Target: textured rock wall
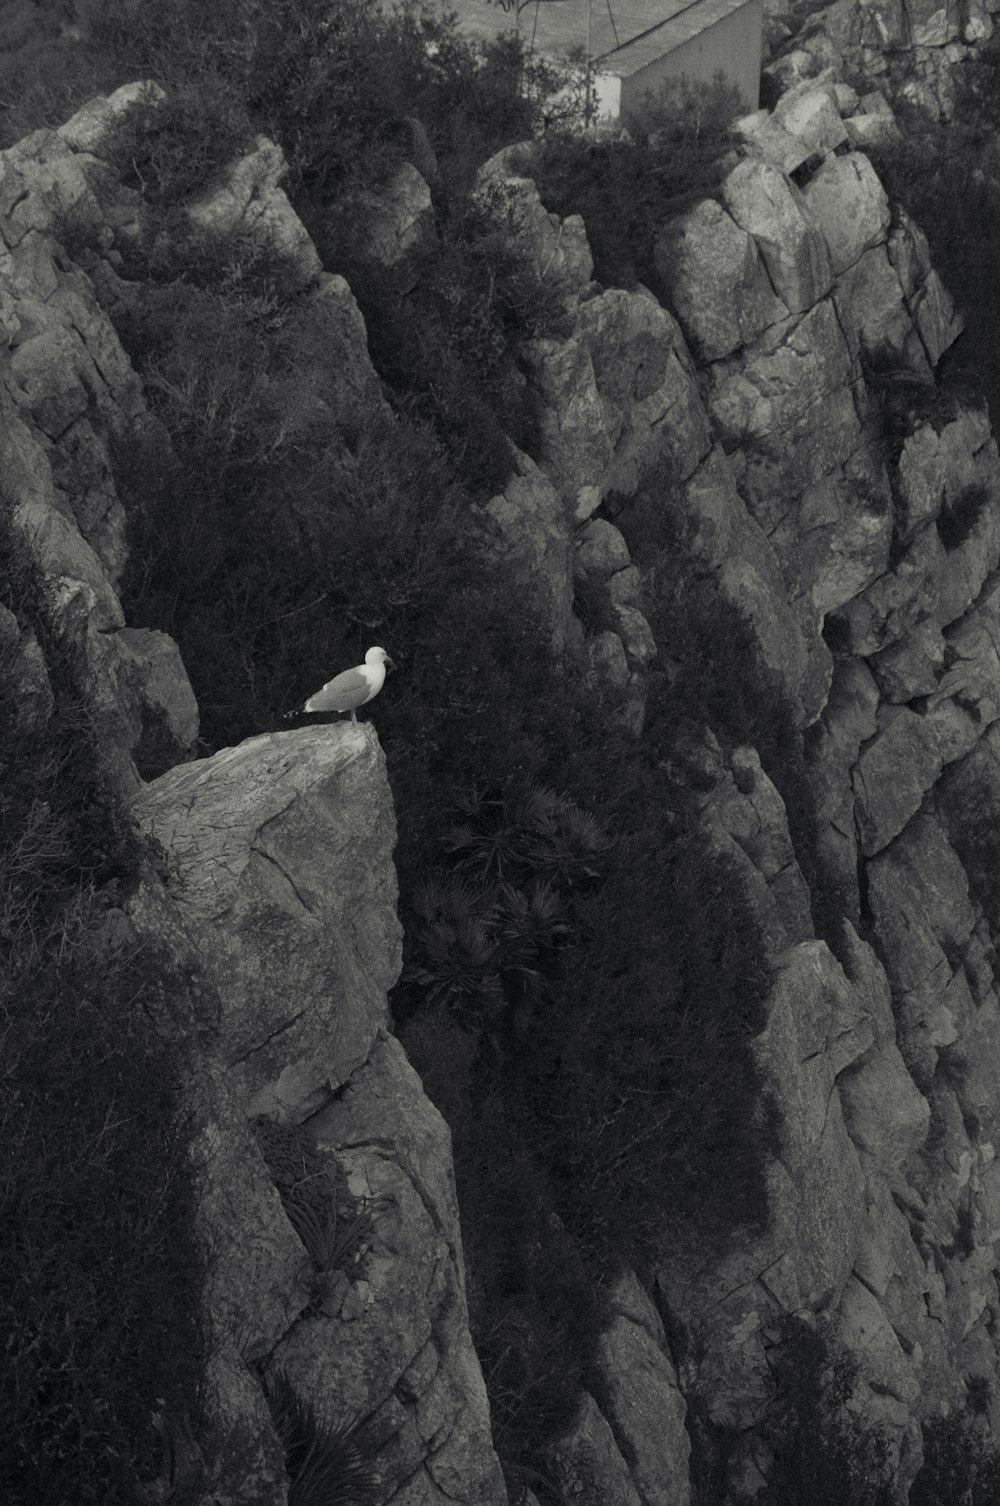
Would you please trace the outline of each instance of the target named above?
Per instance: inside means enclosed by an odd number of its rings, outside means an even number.
[[[43,576],[50,619],[64,641],[73,646],[77,672],[101,729],[109,762],[123,787],[135,782],[131,759],[145,738],[163,737],[175,757],[190,749],[198,736],[198,711],[175,646],[165,634],[126,627],[116,591],[126,559],[125,518],[111,476],[111,447],[125,444],[146,413],[141,387],[86,275],[68,257],[54,231],[71,218],[95,224],[102,216],[91,183],[105,170],[93,150],[116,110],[83,112],[57,131],[39,131],[0,155],[0,465],[5,493],[15,505],[13,524]],[[139,85],[119,92],[118,109],[136,97]]]
[[[596,286],[581,221],[555,219],[505,153],[484,174],[509,182],[540,270],[561,273],[576,325],[569,339],[532,342],[523,354],[539,407],[541,442],[487,507],[498,543],[546,611],[553,644],[585,655],[595,684],[626,689],[629,725],[641,733],[646,670],[657,649],[644,608],[657,585],[637,570],[617,522],[651,475],[699,565],[748,619],[762,666],[777,676],[807,729],[825,862],[845,899],[837,957],[816,935],[781,800],[752,749],[701,749],[702,815],[715,840],[741,861],[768,938],[774,983],[758,1051],[784,1115],[785,1150],[770,1170],[770,1226],[714,1263],[682,1241],[663,1258],[653,1298],[626,1274],[612,1293],[613,1318],[573,1426],[549,1446],[549,1465],[574,1501],[687,1502],[690,1406],[743,1435],[729,1482],[733,1499],[752,1490],[768,1464],[757,1434],[774,1396],[773,1358],[784,1315],[830,1320],[861,1370],[860,1406],[889,1431],[905,1483],[919,1462],[919,1418],[961,1405],[969,1377],[997,1378],[994,1237],[1000,1237],[1000,1041],[991,938],[953,844],[973,797],[988,815],[1000,812],[997,569],[1000,558],[1000,464],[985,414],[934,394],[934,368],[961,328],[917,226],[894,214],[860,146],[893,126],[885,105],[826,77],[790,88],[776,109],[741,121],[723,190],[662,227],[656,258],[669,298]],[[144,417],[141,392],[95,296],[123,296],[113,246],[140,209],[119,196],[113,226],[90,186],[127,90],[0,156],[0,304],[8,345],[0,360],[3,466],[19,497],[18,523],[45,575],[50,608],[109,727],[109,753],[164,861],[133,899],[127,924],[160,944],[188,983],[205,1226],[218,1253],[207,1297],[219,1335],[211,1387],[221,1432],[246,1439],[225,1481],[232,1500],[283,1501],[285,1477],[254,1366],[279,1364],[324,1417],[360,1416],[390,1500],[503,1502],[482,1382],[465,1319],[462,1259],[447,1132],[387,1029],[384,995],[398,968],[391,807],[375,735],[360,726],[267,735],[139,785],[130,764],[150,705],[169,720],[179,755],[196,737],[194,702],[172,643],[125,627],[115,590],[126,556],[106,446]],[[256,233],[287,257],[343,360],[343,403],[376,400],[361,320],[345,283],[324,274],[280,190],[274,149],[263,142],[198,214],[210,229]],[[262,1115],[297,1129],[371,1218],[345,1269],[318,1273],[288,1216],[250,1122]],[[896,453],[886,444],[864,363],[876,350],[929,406]],[[71,209],[105,237],[85,276],[53,235]],[[410,219],[378,214],[373,256],[404,255]],[[585,577],[602,619],[590,637],[571,612],[575,576]],[[958,531],[944,524],[971,487],[985,500]],[[25,686],[44,704],[33,644],[22,643]]]
[[[853,0],[838,0],[819,8],[807,7],[803,21],[794,20],[795,7],[788,7],[780,0],[765,0],[765,75],[779,91],[827,66],[837,66],[929,111],[934,117],[949,119],[953,103],[955,67],[993,37],[999,6],[992,0],[886,0],[860,5]]]
[[[128,907],[136,932],[185,960],[203,1001],[201,1037],[192,1072],[200,1114],[196,1153],[204,1164],[203,1228],[215,1251],[206,1302],[220,1343],[211,1363],[216,1424],[223,1439],[248,1426],[248,1397],[261,1399],[248,1365],[281,1370],[326,1422],[361,1421],[366,1455],[378,1470],[384,1500],[406,1503],[505,1501],[502,1479],[491,1446],[484,1386],[468,1332],[461,1242],[448,1132],[394,1038],[387,1034],[386,992],[399,973],[401,936],[392,855],[396,829],[381,750],[373,728],[348,724],[256,737],[203,761],[180,765],[147,786],[134,803],[138,821],[164,853],[165,880],[142,889]],[[251,1125],[260,1119],[300,1128],[321,1169],[344,1179],[356,1208],[371,1221],[357,1248],[318,1271],[287,1215]],[[262,1415],[239,1499],[284,1499],[271,1428]],[[218,1486],[233,1489],[231,1459]]]
[[[770,1172],[770,1228],[709,1267],[703,1249],[676,1244],[658,1272],[657,1294],[682,1399],[742,1438],[731,1463],[731,1498],[754,1493],[768,1464],[756,1430],[774,1398],[773,1358],[785,1315],[827,1320],[859,1367],[858,1411],[890,1436],[903,1494],[921,1459],[919,1419],[964,1406],[969,1379],[996,1380],[995,1153],[1000,1061],[990,936],[951,841],[973,794],[988,816],[1000,808],[992,730],[998,714],[995,603],[1000,544],[1000,463],[986,413],[940,391],[933,373],[962,328],[917,225],[891,206],[861,146],[895,129],[882,96],[859,97],[829,70],[736,125],[734,158],[717,199],[698,202],[661,229],[656,258],[670,310],[646,292],[599,289],[576,254],[577,322],[572,339],[535,343],[526,354],[544,413],[542,446],[518,481],[518,534],[539,541],[530,560],[546,600],[561,601],[559,550],[551,546],[554,492],[574,526],[574,568],[607,593],[605,628],[583,644],[596,677],[632,686],[632,721],[641,726],[644,671],[656,649],[642,607],[656,584],[636,572],[618,526],[641,477],[662,476],[661,502],[752,627],[761,663],[780,679],[806,728],[824,864],[844,899],[838,957],[816,937],[780,799],[750,749],[702,756],[704,820],[745,866],[771,946],[774,984],[757,1050],[785,1119],[785,1150]],[[624,1421],[621,1390],[583,1397],[576,1427],[552,1449],[584,1500],[656,1500],[658,1483],[684,1498],[682,1413],[661,1402],[656,1424],[636,1404]],[[886,398],[873,367],[922,404],[894,448],[883,427]],[[517,183],[541,264],[553,226],[526,183]],[[671,1463],[645,1469],[635,1432],[646,1445],[673,1435]],[[979,498],[960,530],[947,520],[970,496]],[[573,643],[574,623],[554,622],[555,635]],[[580,228],[568,220],[559,233],[579,246]],[[511,171],[508,153],[489,172]]]

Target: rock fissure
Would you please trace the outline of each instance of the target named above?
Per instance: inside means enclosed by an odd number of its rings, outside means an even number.
[[[280,876],[302,910],[314,920],[319,920],[310,904],[286,869],[278,860],[273,853],[254,843],[249,850],[251,854],[258,857],[271,866]]]
[[[266,1038],[229,1057],[228,1064],[232,1066],[249,1061],[257,1054],[266,1050],[277,1038],[291,1030],[303,1016],[304,1011],[300,1011],[275,1027]]]

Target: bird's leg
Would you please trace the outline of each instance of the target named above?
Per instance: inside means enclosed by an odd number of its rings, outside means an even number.
[[[352,722],[357,723],[356,711],[352,708],[350,712]]]

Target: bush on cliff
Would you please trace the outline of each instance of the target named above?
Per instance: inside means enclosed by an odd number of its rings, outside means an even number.
[[[559,743],[548,749],[615,837],[610,848],[590,855],[582,879],[561,891],[560,930],[533,937],[529,987],[512,986],[487,929],[482,955],[472,956],[461,926],[449,916],[441,958],[425,954],[418,925],[407,919],[408,944],[419,961],[394,996],[398,1032],[429,1093],[452,1127],[459,1197],[466,1234],[472,1333],[484,1363],[501,1458],[512,1472],[539,1466],[534,1452],[551,1432],[569,1421],[577,1388],[586,1381],[602,1313],[599,1292],[608,1274],[630,1264],[644,1271],[671,1240],[695,1231],[701,1250],[725,1243],[735,1225],[760,1226],[768,1212],[764,1165],[779,1149],[778,1131],[750,1053],[748,1040],[761,1027],[767,983],[761,937],[737,871],[709,851],[680,794],[636,745],[591,730],[590,764]],[[515,822],[495,834],[511,854],[510,881],[528,886],[545,871],[542,859],[522,865]],[[609,799],[603,767],[615,768],[615,791]],[[444,843],[460,861],[468,844]]]
[[[81,44],[73,22],[82,18],[89,0],[7,0],[0,9],[0,150],[6,149],[39,127],[58,127],[85,101],[123,81],[108,57]]]
[[[477,490],[495,490],[503,486],[511,471],[511,440],[530,453],[535,441],[535,399],[528,387],[517,352],[523,339],[567,337],[571,330],[561,278],[539,269],[515,236],[515,203],[499,184],[474,197],[454,197],[439,215],[435,239],[408,259],[403,287],[394,273],[374,268],[351,238],[351,218],[336,209],[310,225],[325,265],[347,277],[365,318],[372,360],[403,414],[430,422],[450,450],[468,483]]]
[[[995,274],[994,248],[1000,238],[1000,169],[996,149],[997,100],[1000,95],[1000,42],[994,37],[956,68],[956,90],[953,115],[945,124],[916,108],[898,110],[902,133],[898,143],[872,151],[873,162],[891,197],[911,213],[928,238],[933,265],[967,318],[966,331],[955,351],[946,358],[949,377],[962,380],[963,387],[985,388],[995,424],[1000,416],[1000,376],[994,356],[1000,336],[1000,291]]]
[[[128,1506],[139,1484],[156,1476],[162,1457],[153,1418],[163,1427],[197,1425],[205,1350],[199,1321],[204,1259],[194,1235],[195,1182],[182,1115],[179,1061],[151,1023],[163,1012],[164,980],[158,960],[110,940],[116,908],[141,862],[125,818],[104,781],[93,727],[73,682],[72,667],[48,633],[35,580],[8,521],[14,498],[0,495],[0,599],[23,631],[32,630],[44,648],[55,704],[45,725],[25,725],[16,641],[5,638],[0,657],[0,1015],[4,1050],[0,1070],[0,1406],[0,1497],[12,1506]]]
[[[944,1503],[959,1503],[963,1506],[993,1506],[1000,1497],[1000,1452],[991,1438],[984,1422],[977,1424],[968,1417],[956,1412],[945,1418],[928,1419],[923,1426],[924,1459],[910,1490],[909,1506],[940,1506]]]
[[[884,1434],[848,1406],[857,1384],[857,1367],[843,1350],[839,1350],[830,1335],[794,1319],[786,1319],[776,1368],[777,1404],[767,1438],[771,1454],[767,1485],[759,1500],[761,1506],[798,1506],[806,1500],[813,1506],[892,1506],[896,1500],[889,1444]]]
[[[483,45],[464,38],[446,14],[415,2],[391,9],[352,0],[219,0],[208,11],[196,0],[100,0],[91,31],[91,46],[112,58],[125,77],[155,77],[168,85],[193,80],[222,87],[245,107],[255,126],[282,146],[291,165],[293,197],[329,205],[351,184],[373,185],[400,159],[402,139],[393,124],[415,116],[426,129],[446,183],[457,192],[467,188],[476,165],[504,143],[530,136],[541,121],[542,100],[558,81],[554,71],[509,38]]]
[[[711,196],[722,179],[728,125],[742,110],[737,92],[723,82],[720,75],[712,86],[683,82],[664,86],[657,97],[647,95],[643,106],[626,122],[631,136],[599,141],[575,133],[549,132],[530,168],[547,209],[563,216],[576,212],[584,218],[598,280],[608,285],[634,288],[639,281],[657,291],[660,284],[653,257],[654,242],[665,221],[697,199]]]

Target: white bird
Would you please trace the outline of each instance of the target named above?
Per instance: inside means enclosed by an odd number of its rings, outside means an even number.
[[[364,664],[340,673],[315,693],[301,706],[287,713],[288,718],[304,713],[350,712],[352,722],[357,722],[356,708],[372,700],[383,687],[386,671],[395,666],[383,648],[375,646],[367,651]]]

